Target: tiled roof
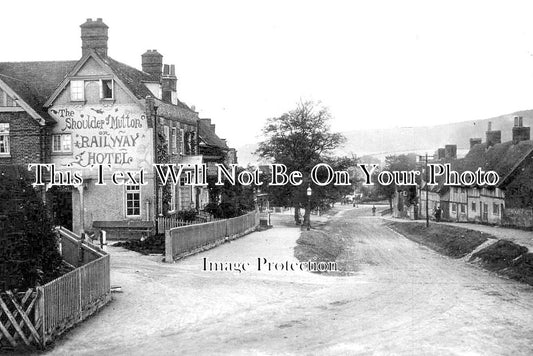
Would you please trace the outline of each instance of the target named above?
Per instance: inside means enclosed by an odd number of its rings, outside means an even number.
[[[516,144],[511,141],[498,144],[488,147],[486,143],[475,145],[464,158],[456,160],[451,162],[451,168],[460,173],[467,171],[475,172],[479,167],[484,171],[492,170],[499,174],[500,179],[498,186],[503,182],[504,178],[508,176],[520,163],[529,157],[533,151],[533,141],[522,141]],[[445,192],[449,187],[443,185],[443,180],[441,176],[438,185],[431,189],[433,191]]]
[[[144,84],[144,82],[152,82],[159,83],[158,79],[147,73],[117,61],[109,57],[100,57],[104,63],[106,63],[113,71],[117,76],[137,98],[142,99],[146,98],[148,96],[154,96]]]
[[[79,61],[40,61],[36,62],[8,62],[0,63],[0,78],[8,85],[30,106],[49,123],[55,123],[54,119],[50,117],[44,108],[45,103],[68,74]],[[108,57],[102,57],[95,53],[101,60],[111,68],[114,73],[138,99],[144,99],[148,96],[154,96],[144,83],[151,82],[159,83],[159,79],[149,74]],[[170,116],[176,116],[176,109],[182,109],[178,116],[195,123],[196,113],[183,102],[178,101],[177,106],[161,102],[162,106],[167,107]]]
[[[69,72],[78,61],[39,61],[37,62],[6,62],[0,63],[0,78],[13,90],[47,122],[51,123],[56,122],[47,113],[43,106],[46,101]]]
[[[220,139],[212,129],[210,124],[207,123],[202,120],[199,120],[198,129],[198,134],[201,140],[206,144],[213,147],[217,147],[223,149],[229,149],[227,145],[224,141]]]
[[[502,179],[510,173],[516,165],[523,161],[526,157],[533,149],[533,141],[523,141],[516,144],[510,141],[499,144],[497,144],[487,149],[487,143],[474,146],[462,160],[458,160],[456,166],[458,171],[462,172],[466,170],[475,171],[479,168],[486,171],[494,169]]]
[[[99,56],[102,60],[105,63],[110,67],[117,76],[138,99],[144,99],[148,96],[153,96],[152,92],[143,84],[148,82],[159,83],[159,79],[150,74],[137,69],[108,57]],[[195,112],[184,103],[178,100],[175,106],[195,114]]]

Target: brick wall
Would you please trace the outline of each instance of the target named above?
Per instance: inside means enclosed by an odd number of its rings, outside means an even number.
[[[502,225],[506,226],[528,228],[533,228],[533,208],[505,208],[502,220]]]
[[[10,113],[0,113],[0,123],[10,123],[10,157],[0,157],[0,164],[19,164],[26,165],[30,163],[37,163],[41,162],[41,127],[39,123],[25,112],[14,112]]]

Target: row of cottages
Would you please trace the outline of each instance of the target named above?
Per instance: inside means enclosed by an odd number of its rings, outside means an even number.
[[[0,164],[20,164],[50,163],[55,165],[55,175],[45,172],[46,187],[41,192],[57,224],[81,233],[102,229],[111,233],[123,230],[136,232],[150,230],[158,216],[186,209],[201,209],[210,201],[206,187],[187,184],[187,178],[183,177],[177,185],[165,190],[155,179],[154,163],[196,164],[213,161],[231,163],[236,163],[236,152],[219,139],[209,121],[200,119],[197,112],[178,99],[176,88],[177,81],[174,65],[163,65],[163,56],[155,50],[148,50],[141,56],[142,71],[124,64],[108,56],[108,27],[101,19],[93,20],[89,19],[81,26],[82,57],[76,61],[30,62],[14,62],[0,63]],[[135,180],[118,178],[120,185],[111,183],[112,173],[131,171]],[[69,173],[80,172],[83,178],[83,184],[53,184],[58,182],[69,183]],[[98,171],[90,166],[104,164],[104,185],[98,185]],[[141,170],[144,175],[144,184],[140,184]]]
[[[501,130],[491,130],[491,123],[486,134],[487,138],[485,144],[478,137],[470,140],[471,149],[464,158],[450,161],[451,169],[460,173],[467,171],[476,172],[479,168],[485,171],[495,171],[500,178],[496,186],[463,186],[459,185],[445,186],[441,179],[438,185],[428,187],[429,211],[432,217],[439,206],[442,211],[442,219],[448,221],[471,222],[524,227],[533,227],[533,164],[533,143],[530,139],[530,127],[524,127],[522,117],[515,117],[512,132],[512,141],[501,143]],[[426,187],[424,183],[419,190],[421,217],[425,218]]]

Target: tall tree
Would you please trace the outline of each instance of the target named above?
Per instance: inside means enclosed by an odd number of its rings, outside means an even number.
[[[316,164],[324,162],[331,154],[331,152],[346,140],[340,133],[331,132],[329,124],[332,117],[327,108],[319,104],[309,101],[298,103],[296,108],[278,117],[268,119],[262,131],[265,137],[264,141],[260,142],[256,152],[259,156],[272,162],[284,164],[289,171],[301,171],[305,179],[309,177],[311,170]],[[297,186],[268,187],[270,196],[275,202],[285,206],[293,206],[295,210],[295,221],[299,223],[299,210],[305,203],[307,199],[306,194],[307,187],[311,185],[313,190],[312,205],[316,207],[324,203],[327,198],[318,193],[328,188],[313,186],[308,178],[303,185]],[[305,220],[309,218],[309,212],[306,208]]]

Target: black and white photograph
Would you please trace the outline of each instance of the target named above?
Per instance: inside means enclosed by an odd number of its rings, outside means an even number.
[[[143,355],[533,355],[533,20],[533,3],[526,1],[199,0],[105,1],[27,0],[0,4],[0,285],[0,354],[66,356]]]

